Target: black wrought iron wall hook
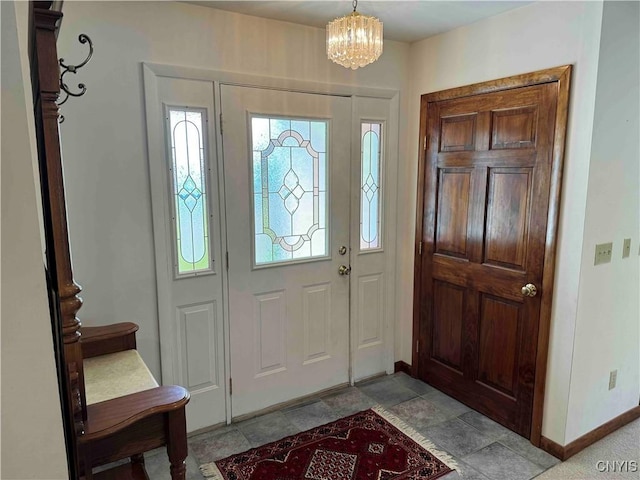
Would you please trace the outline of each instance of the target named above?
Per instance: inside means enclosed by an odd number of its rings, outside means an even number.
[[[62,57],[59,60],[59,64],[61,68],[60,81],[60,89],[65,95],[62,99],[58,101],[58,106],[63,105],[71,97],[79,97],[85,94],[87,89],[85,83],[78,83],[77,87],[78,91],[72,91],[65,81],[65,77],[68,73],[77,74],[77,71],[86,65],[92,57],[94,50],[93,43],[89,36],[85,34],[80,34],[78,39],[81,44],[88,44],[89,50],[88,54],[84,61],[76,65],[67,65]],[[64,122],[64,116],[60,114],[60,123]]]

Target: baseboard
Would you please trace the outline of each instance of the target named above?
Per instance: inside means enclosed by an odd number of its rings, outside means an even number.
[[[565,460],[565,448],[559,444],[541,435],[540,444],[540,448],[555,457],[561,460]]]
[[[411,366],[405,362],[403,361],[396,361],[394,365],[394,370],[396,373],[399,372],[403,372],[407,374],[407,375],[411,375]]]
[[[551,440],[545,437],[541,437],[541,442],[540,447],[547,452],[563,461],[569,458],[618,429],[635,420],[640,417],[640,406],[636,406],[630,410],[620,415],[564,446],[562,446]]]

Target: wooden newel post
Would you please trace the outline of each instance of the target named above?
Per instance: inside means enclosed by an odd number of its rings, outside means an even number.
[[[56,45],[56,31],[62,16],[61,12],[50,10],[52,2],[33,2],[33,27],[31,65],[33,93],[41,184],[43,195],[43,211],[45,228],[47,232],[47,265],[53,289],[58,298],[60,322],[56,327],[62,330],[68,390],[69,394],[66,400],[73,417],[75,436],[83,435],[86,417],[86,407],[80,338],[80,322],[76,315],[83,302],[78,295],[82,290],[73,278],[67,223],[62,160],[58,130],[59,126],[59,114],[57,102],[60,91],[60,73]]]

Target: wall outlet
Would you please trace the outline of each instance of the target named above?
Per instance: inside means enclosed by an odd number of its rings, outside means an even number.
[[[622,258],[626,258],[630,256],[631,248],[631,238],[627,238],[623,240]]]
[[[600,244],[596,245],[595,254],[595,258],[594,265],[597,265],[605,263],[610,263],[612,257],[613,243],[606,243],[604,244]]]
[[[617,370],[615,370],[610,372],[609,385],[609,390],[611,390],[615,388],[616,387],[617,377]]]

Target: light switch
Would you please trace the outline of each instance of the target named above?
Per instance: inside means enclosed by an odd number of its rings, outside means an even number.
[[[612,243],[605,243],[596,245],[595,254],[595,258],[594,265],[597,265],[611,262],[612,255],[613,245]]]
[[[630,256],[631,246],[631,238],[627,238],[623,240],[622,258],[626,258]]]

